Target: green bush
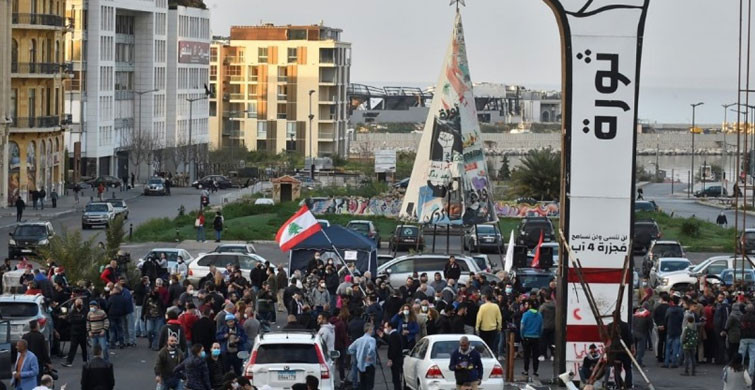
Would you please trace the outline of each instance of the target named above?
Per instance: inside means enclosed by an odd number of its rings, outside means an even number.
[[[55,236],[51,239],[49,248],[42,249],[42,256],[45,258],[54,259],[57,264],[64,267],[68,278],[71,283],[75,283],[80,280],[86,280],[94,282],[96,284],[102,284],[99,278],[99,272],[100,266],[106,265],[108,261],[105,252],[96,244],[99,234],[94,235],[88,239],[83,239],[80,231],[69,231],[64,229],[61,234]]]
[[[681,227],[681,232],[685,235],[691,237],[696,238],[700,236],[701,228],[701,222],[693,217],[692,218],[686,219],[682,222]]]

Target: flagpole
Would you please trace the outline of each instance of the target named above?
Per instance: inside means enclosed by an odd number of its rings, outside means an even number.
[[[345,260],[331,240],[323,228],[320,231],[324,236],[328,242],[338,258],[341,262],[346,270],[352,278],[352,281],[355,280],[355,276],[348,267]],[[362,287],[361,284],[357,284],[365,299],[367,297],[366,292]],[[371,254],[370,256],[370,260],[368,260],[368,272],[371,259]]]

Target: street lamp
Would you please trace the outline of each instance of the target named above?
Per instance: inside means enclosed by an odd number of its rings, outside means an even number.
[[[738,103],[733,103],[729,104],[722,104],[724,111],[724,122],[722,127],[723,141],[723,149],[724,157],[725,161],[728,159],[728,146],[726,140],[727,125],[728,123],[727,118],[728,108],[737,104]],[[728,166],[724,170],[724,177],[722,181],[726,184],[726,169]],[[725,166],[729,164],[724,162]]]
[[[315,90],[310,90],[309,93],[309,117],[308,115],[309,121],[309,146],[310,168],[310,178],[314,181],[315,162],[312,151],[312,137],[313,127],[312,123],[314,116],[312,112],[312,96],[315,92]]]
[[[694,162],[695,150],[694,145],[696,128],[695,127],[695,112],[697,107],[704,104],[703,102],[697,102],[699,103],[690,104],[692,108],[692,144],[691,142],[692,150],[691,166],[690,181],[690,189],[688,194],[688,198],[694,189],[694,180],[695,182],[694,173]]]
[[[143,95],[149,93],[156,92],[159,90],[155,88],[155,89],[146,90],[142,91],[133,91],[138,97],[139,116],[138,117],[138,142],[142,145],[142,140],[141,117],[141,112],[142,108],[141,104]],[[140,167],[140,162],[137,162],[137,167]],[[140,175],[137,169],[137,177]],[[140,145],[136,147],[141,147]]]
[[[209,95],[209,91],[206,90],[205,94],[199,97],[193,98],[188,98],[184,99],[189,103],[190,114],[189,119],[189,124],[188,145],[190,152],[190,175],[189,182],[193,183],[196,172],[195,160],[194,159],[195,154],[192,142],[192,133],[193,111],[193,103],[196,101],[204,100],[208,99]]]

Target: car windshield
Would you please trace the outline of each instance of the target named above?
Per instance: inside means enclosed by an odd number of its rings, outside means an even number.
[[[488,269],[487,268],[487,265],[485,259],[486,258],[476,256],[472,258],[475,260],[475,261],[479,269],[484,270]]]
[[[256,356],[257,356],[256,364],[273,364],[278,363],[301,364],[318,364],[319,360],[315,348],[314,344],[263,344],[259,346]]]
[[[399,235],[412,237],[417,236],[418,228],[413,226],[400,226],[402,227],[397,228]]]
[[[648,202],[635,202],[635,210],[638,211],[654,211],[655,209],[652,203]]]
[[[86,206],[86,212],[106,212],[109,210],[108,209],[107,205],[103,204],[91,204]]]
[[[162,184],[162,180],[158,179],[150,179],[148,183],[151,184]]]
[[[350,229],[354,230],[361,233],[368,233],[369,231],[369,225],[365,223],[349,223],[347,227]]]
[[[478,234],[496,234],[495,229],[493,226],[489,225],[477,225],[476,229]]]
[[[25,237],[30,237],[45,236],[47,233],[45,226],[37,225],[25,225],[17,226],[14,232],[14,236]]]
[[[245,246],[217,246],[219,247],[215,248],[214,252],[222,252],[241,253],[249,253],[246,248]]]
[[[115,207],[124,207],[124,202],[121,200],[112,200],[110,201],[107,202],[111,204]]]
[[[459,341],[437,341],[433,343],[430,359],[450,359],[452,353],[459,349]],[[482,341],[472,340],[470,342],[470,347],[478,351],[483,359],[488,358],[488,359],[493,358],[488,348],[487,349]]]
[[[39,310],[37,304],[29,302],[0,302],[0,315],[5,319],[16,317],[32,317],[37,315]]]
[[[661,272],[669,272],[680,271],[688,268],[690,264],[689,261],[675,260],[670,261],[665,261],[661,262],[660,268]]]
[[[744,240],[748,243],[755,244],[755,232],[745,232],[744,236]]]
[[[555,276],[548,274],[531,274],[519,275],[518,273],[517,277],[525,291],[529,291],[532,289],[539,289],[548,287],[549,283],[553,278]]]
[[[680,245],[676,244],[656,244],[653,248],[653,256],[660,257],[682,257],[683,255],[682,249]]]

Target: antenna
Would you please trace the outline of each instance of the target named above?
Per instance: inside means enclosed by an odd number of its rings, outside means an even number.
[[[449,4],[450,5],[454,5],[455,2],[455,6],[457,13],[459,10],[459,4],[463,5],[461,6],[466,6],[465,1],[467,0],[451,0]]]

